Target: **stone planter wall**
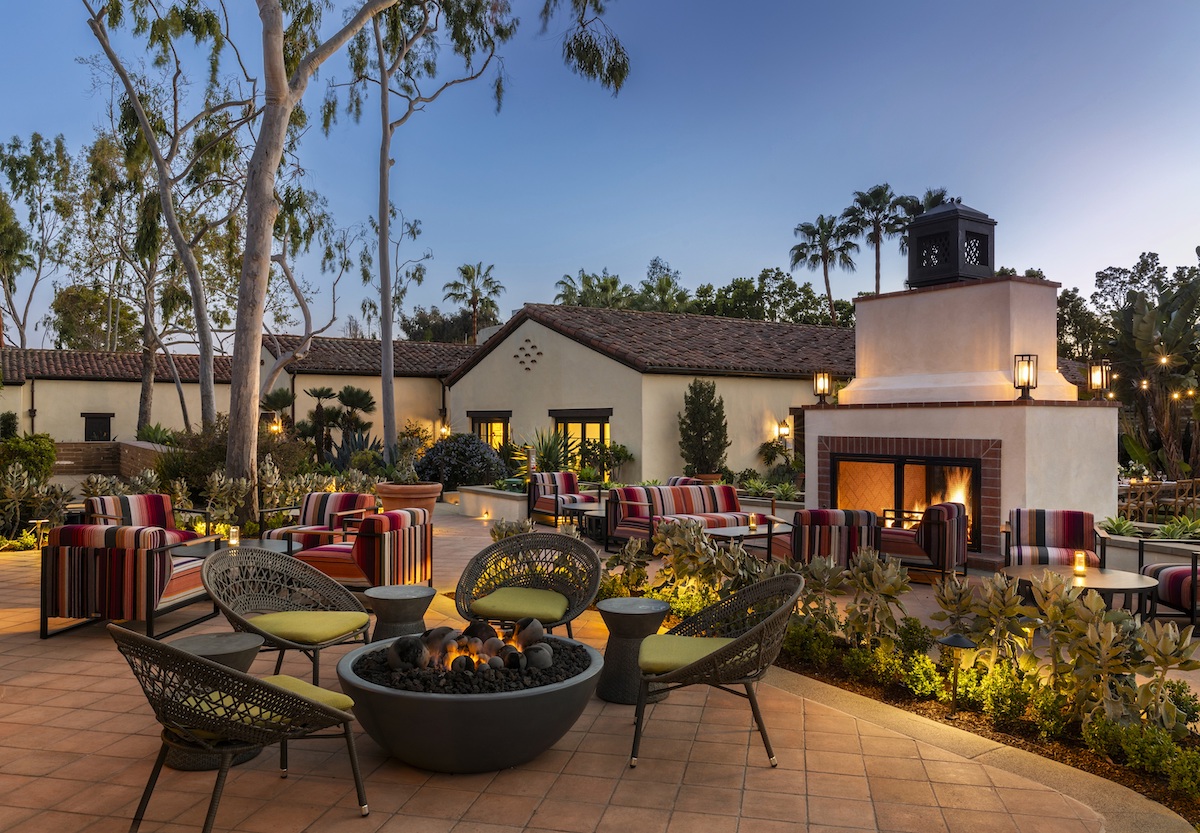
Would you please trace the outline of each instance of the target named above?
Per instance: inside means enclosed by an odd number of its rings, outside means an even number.
[[[464,516],[476,518],[503,519],[513,521],[526,519],[528,515],[527,495],[523,493],[514,493],[495,489],[489,486],[460,486],[459,491],[459,505]]]

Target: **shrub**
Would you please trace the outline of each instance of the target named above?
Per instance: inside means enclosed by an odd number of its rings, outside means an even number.
[[[871,652],[870,671],[873,677],[881,684],[888,686],[899,685],[905,676],[905,668],[902,656],[894,651],[885,649],[881,647],[877,647]]]
[[[934,662],[926,653],[913,653],[904,660],[904,674],[899,682],[917,697],[927,699],[936,697],[945,690],[945,683]]]
[[[1178,752],[1167,765],[1166,773],[1168,777],[1170,789],[1195,799],[1200,797],[1200,750],[1194,749],[1185,749]]]
[[[1134,537],[1139,534],[1138,528],[1134,522],[1122,516],[1106,517],[1099,525],[1103,530],[1111,535]]]
[[[1170,698],[1178,712],[1178,722],[1186,726],[1194,725],[1200,717],[1200,698],[1185,680],[1168,680],[1165,685]]]
[[[783,645],[784,650],[797,661],[809,664],[821,670],[829,666],[833,653],[834,641],[832,634],[807,617],[797,617],[789,625]]]
[[[982,712],[983,706],[983,692],[982,683],[987,670],[963,665],[959,670],[957,692],[957,700],[960,707]],[[952,702],[952,685],[937,693],[939,701],[947,703]],[[947,675],[953,682],[953,671],[949,670]]]
[[[685,475],[718,473],[726,466],[726,450],[730,446],[723,398],[717,396],[715,382],[706,382],[700,379],[693,379],[684,394],[684,411],[677,414],[680,435],[679,446],[681,455],[685,462]]]
[[[1087,721],[1083,725],[1081,733],[1084,741],[1089,749],[1098,754],[1117,762],[1123,761],[1122,727],[1115,722],[1102,715],[1098,715]]]
[[[1040,686],[1030,699],[1030,714],[1041,738],[1046,739],[1056,739],[1062,736],[1070,720],[1066,696],[1056,691],[1050,686]]]
[[[7,439],[16,436],[19,430],[19,419],[15,412],[9,411],[0,413],[0,439]]]
[[[1030,690],[1012,665],[1007,662],[997,662],[985,675],[981,683],[982,704],[984,713],[990,717],[994,725],[1001,727],[1015,722],[1023,717],[1030,700]]]
[[[460,433],[451,435],[435,443],[416,464],[417,473],[423,480],[441,482],[445,491],[454,491],[461,485],[476,485],[487,484],[505,475],[505,468],[495,449],[473,434]]]
[[[493,542],[498,542],[506,538],[521,534],[525,534],[531,532],[533,528],[533,521],[529,519],[513,521],[509,521],[502,519],[495,521],[490,529],[490,536]]]
[[[163,427],[161,424],[155,423],[151,425],[144,425],[137,431],[136,438],[138,441],[155,443],[163,445],[172,445],[174,440],[175,432],[170,429]]]
[[[842,655],[842,667],[846,674],[854,679],[863,679],[870,673],[872,664],[872,652],[865,647],[851,647]]]
[[[1166,773],[1170,762],[1177,752],[1177,747],[1170,733],[1166,730],[1154,724],[1133,724],[1122,728],[1120,740],[1122,750],[1130,767],[1152,773]]]
[[[932,632],[919,618],[907,616],[902,619],[897,636],[898,646],[901,652],[906,655],[926,655],[935,642]]]
[[[54,442],[50,434],[40,433],[21,436],[13,436],[0,441],[0,469],[6,469],[14,463],[20,463],[35,482],[45,482],[51,476],[56,457],[56,451]]]

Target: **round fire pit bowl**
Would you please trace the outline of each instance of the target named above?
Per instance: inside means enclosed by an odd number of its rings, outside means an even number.
[[[562,682],[516,691],[475,694],[449,694],[405,691],[375,684],[357,676],[352,667],[364,653],[380,650],[380,642],[360,647],[343,656],[336,669],[344,692],[354,700],[353,712],[367,734],[392,756],[415,767],[438,772],[471,773],[500,770],[528,762],[550,748],[575,724],[595,689],[603,663],[601,653],[584,644],[590,663],[584,671]],[[570,640],[546,637],[551,644]]]

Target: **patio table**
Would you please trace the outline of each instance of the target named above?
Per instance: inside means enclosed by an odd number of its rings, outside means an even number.
[[[1113,595],[1120,593],[1125,595],[1125,607],[1136,613],[1148,613],[1150,602],[1157,587],[1157,581],[1153,578],[1136,573],[1114,569],[1089,567],[1085,575],[1075,575],[1071,565],[1030,565],[1008,565],[1000,570],[1002,574],[1026,584],[1048,572],[1053,572],[1062,576],[1070,586],[1101,593],[1111,608]],[[1137,598],[1137,608],[1130,606],[1131,596]]]

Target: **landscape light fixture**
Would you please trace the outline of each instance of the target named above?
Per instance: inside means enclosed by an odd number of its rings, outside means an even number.
[[[813,376],[813,393],[818,399],[818,404],[822,405],[826,404],[826,397],[832,393],[832,379],[829,371],[816,371]]]
[[[1112,378],[1111,367],[1111,362],[1107,359],[1099,359],[1090,361],[1088,368],[1088,390],[1095,392],[1106,391],[1110,387]]]
[[[1033,400],[1030,391],[1038,386],[1037,372],[1038,356],[1034,354],[1015,354],[1014,359],[1014,374],[1013,383],[1015,388],[1021,391],[1020,400]]]
[[[938,638],[938,643],[951,649],[954,657],[954,663],[952,683],[952,702],[951,715],[955,714],[957,710],[957,699],[959,670],[961,663],[961,652],[965,649],[975,649],[978,645],[963,634],[954,633]]]

